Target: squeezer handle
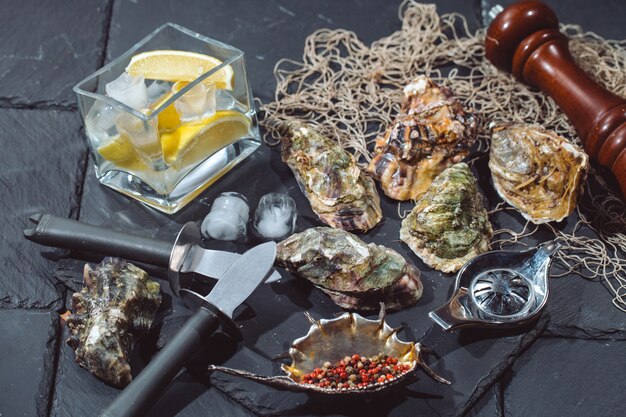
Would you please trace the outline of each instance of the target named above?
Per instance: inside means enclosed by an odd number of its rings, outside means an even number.
[[[74,220],[47,214],[38,214],[30,217],[31,221],[36,224],[36,228],[24,229],[24,235],[27,239],[43,245],[75,250],[100,253],[105,255],[122,257],[132,260],[164,267],[168,266],[173,245],[169,242],[116,231],[101,227],[85,224]]]
[[[519,80],[541,90],[552,98],[566,114],[574,126],[589,156],[612,171],[618,182],[624,196],[626,196],[626,100],[605,89],[590,77],[577,65],[568,48],[568,38],[559,31],[559,22],[553,10],[541,1],[522,1],[509,6],[496,16],[487,30],[485,44],[485,56],[499,69],[512,73]]]

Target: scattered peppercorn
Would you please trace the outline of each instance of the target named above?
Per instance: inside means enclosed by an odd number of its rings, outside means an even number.
[[[302,383],[312,385],[316,385],[323,388],[338,389],[342,390],[359,389],[378,384],[382,384],[395,379],[411,370],[411,363],[400,363],[398,359],[384,354],[380,354],[369,358],[355,353],[354,355],[345,357],[339,361],[333,364],[328,361],[324,363],[322,368],[315,368],[313,372],[304,375],[302,379]]]

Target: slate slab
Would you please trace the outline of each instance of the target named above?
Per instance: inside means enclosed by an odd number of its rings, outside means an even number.
[[[59,323],[58,313],[47,311],[33,311],[18,309],[0,310],[0,350],[3,358],[0,362],[0,393],[0,416],[9,416],[42,417],[47,416],[54,382],[54,360],[57,349],[57,335]]]
[[[468,411],[465,415],[467,417],[503,417],[503,410],[501,404],[500,384],[498,383],[493,388],[486,392],[484,396],[477,402],[475,406]]]
[[[420,340],[441,355],[440,361],[435,356],[427,359],[437,372],[455,382],[451,387],[435,384],[421,372],[418,383],[396,392],[394,401],[372,401],[368,408],[391,415],[403,415],[412,410],[418,409],[425,413],[435,410],[442,415],[460,415],[476,403],[524,347],[532,343],[545,327],[544,321],[516,332],[465,332],[445,334],[427,318],[427,313],[447,300],[454,276],[430,270],[398,239],[400,220],[397,203],[382,196],[385,221],[368,233],[360,236],[365,241],[383,244],[399,252],[423,270],[424,295],[416,306],[397,312],[389,312],[388,317],[391,326],[404,326],[401,336],[408,340]],[[212,201],[222,191],[238,191],[246,196],[253,210],[262,195],[269,192],[286,192],[294,198],[299,214],[297,230],[321,225],[288,168],[280,159],[278,149],[264,146],[176,215],[168,216],[145,207],[99,184],[90,165],[84,185],[80,217],[83,222],[170,240],[174,238],[178,229],[187,221],[199,222],[208,212]],[[266,375],[280,374],[280,363],[273,360],[275,356],[286,351],[293,340],[305,334],[310,326],[302,313],[307,310],[316,318],[331,317],[342,312],[328,297],[307,282],[285,274],[285,278],[278,283],[261,286],[248,300],[236,317],[244,338],[239,345],[219,348],[212,342],[213,356],[197,359],[191,368],[197,372],[209,361]],[[330,414],[339,412],[348,413],[350,407],[362,410],[358,402],[337,403],[317,400],[301,394],[285,393],[244,380],[215,373],[207,380],[248,409],[260,415],[286,414],[303,415],[316,412]],[[184,322],[189,312],[182,303],[172,295],[166,283],[161,281],[166,300],[159,313],[157,323],[159,334],[154,336],[157,346],[163,346]],[[251,238],[247,243],[231,243],[212,241],[202,242],[207,247],[240,252],[256,242]],[[70,287],[80,281],[80,275],[69,268]],[[164,271],[153,269],[153,276],[164,277]],[[146,359],[155,352],[145,348]],[[401,209],[409,209],[411,204],[404,204]]]
[[[239,48],[245,52],[249,78],[254,95],[266,101],[273,98],[275,86],[273,70],[276,63],[280,58],[301,59],[304,41],[309,34],[320,28],[341,28],[355,32],[360,39],[368,44],[399,29],[400,23],[397,17],[400,0],[382,2],[373,0],[352,0],[344,1],[322,0],[314,3],[277,0],[258,2],[234,2],[226,0],[210,1],[195,0],[183,3],[172,0],[155,2],[139,2],[117,1],[114,5],[107,55],[108,60],[114,59],[138,41],[159,26],[170,21]],[[468,16],[471,26],[476,27],[477,21],[473,2],[447,0],[436,2],[440,13],[455,11]]]
[[[75,356],[73,351],[65,342],[68,336],[68,329],[63,329],[53,402],[50,417],[79,417],[99,415],[114,398],[119,394],[120,390],[107,385],[96,378],[75,362]],[[226,397],[218,390],[207,385],[188,373],[182,373],[153,406],[153,410],[150,415],[168,417],[180,416],[191,417],[204,417],[208,415],[242,417],[253,416],[250,412]],[[135,351],[131,364],[134,376],[147,359],[141,357],[141,348],[137,347]]]
[[[0,192],[3,196],[0,201],[0,307],[20,307],[58,309],[63,305],[60,290],[55,288],[52,273],[55,264],[40,255],[43,248],[24,239],[22,230],[30,225],[28,219],[31,214],[50,212],[63,216],[70,216],[78,204],[77,197],[81,184],[86,155],[86,147],[80,131],[80,119],[76,113],[63,111],[21,110],[0,109],[0,166]]]
[[[505,415],[518,417],[535,416],[616,416],[624,414],[624,393],[626,389],[626,381],[623,376],[623,359],[626,354],[626,342],[620,341],[583,340],[579,339],[542,338],[527,351],[512,367],[512,378],[505,390]]]
[[[0,48],[0,105],[15,107],[76,107],[72,86],[98,68],[101,62],[108,27],[107,22],[110,0],[99,0],[87,2],[76,0],[60,2],[42,2],[34,0],[25,0],[9,7],[4,7],[0,19],[0,37],[3,41]]]

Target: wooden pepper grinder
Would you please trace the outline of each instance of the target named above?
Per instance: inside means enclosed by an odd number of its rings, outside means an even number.
[[[624,196],[626,196],[626,100],[602,88],[579,68],[573,59],[568,48],[568,38],[559,31],[558,20],[553,10],[540,1],[523,1],[505,8],[492,22],[487,31],[485,46],[487,58],[499,69],[513,73],[517,79],[539,89],[553,98],[566,114],[575,127],[589,156],[611,170],[617,179]]]

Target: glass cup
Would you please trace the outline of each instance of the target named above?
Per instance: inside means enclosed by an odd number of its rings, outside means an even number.
[[[166,213],[174,213],[186,205],[215,181],[256,150],[261,144],[251,91],[248,83],[243,52],[233,47],[206,37],[174,24],[168,23],[159,28],[123,54],[76,85],[74,89],[86,128],[86,136],[93,157],[97,177],[101,183]],[[166,81],[127,75],[125,71],[134,56],[144,52],[169,50],[193,52],[215,58],[223,63],[191,80]],[[232,84],[214,83],[211,79],[226,69],[232,72]]]

